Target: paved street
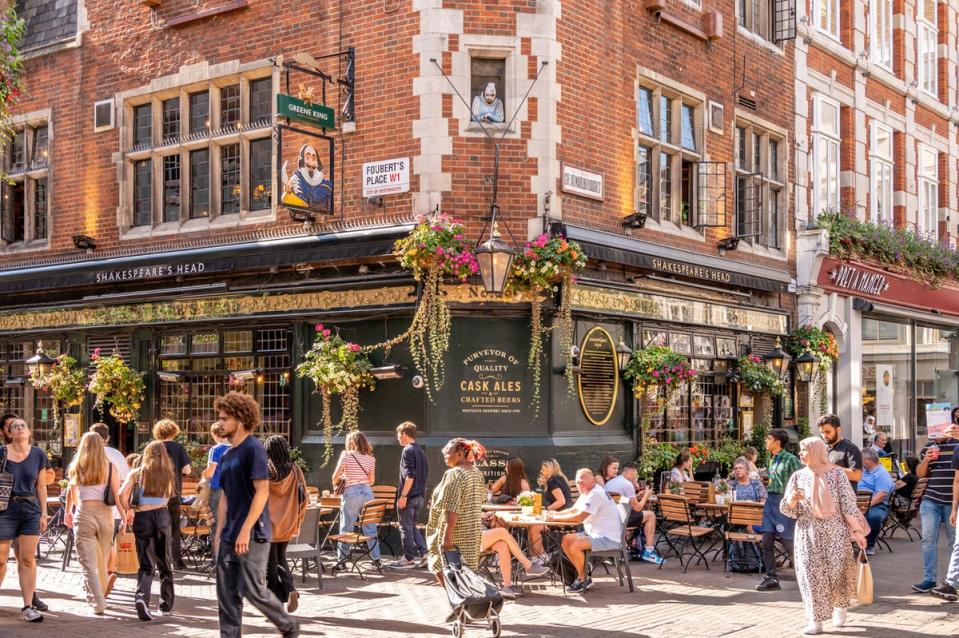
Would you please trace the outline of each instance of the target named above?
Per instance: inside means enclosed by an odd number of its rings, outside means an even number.
[[[504,636],[541,636],[549,638],[586,638],[609,636],[664,638],[799,636],[805,624],[795,581],[786,581],[782,592],[762,595],[752,590],[757,578],[743,575],[724,577],[719,563],[710,572],[695,566],[684,576],[674,561],[659,571],[647,564],[632,563],[637,590],[633,595],[619,588],[612,577],[600,577],[585,599],[576,595],[565,599],[558,588],[542,583],[518,601],[506,605],[503,615]],[[16,579],[9,576],[0,592],[0,636],[7,638],[38,636],[70,637],[81,622],[83,635],[101,638],[122,638],[149,635],[179,637],[217,635],[214,582],[204,577],[189,574],[177,582],[176,615],[144,624],[136,619],[132,605],[134,578],[121,576],[111,597],[107,616],[97,619],[83,602],[81,578],[76,563],[64,573],[48,560],[38,576],[43,599],[52,607],[42,625],[27,625],[17,619]],[[370,637],[437,636],[450,635],[442,622],[447,609],[444,593],[422,572],[368,578],[344,577],[326,579],[324,593],[317,594],[313,578],[302,588],[303,596],[297,614],[303,625],[302,636]],[[873,563],[878,603],[851,612],[849,626],[834,635],[876,638],[911,638],[959,635],[959,607],[947,605],[931,597],[912,594],[908,586],[919,579],[919,542],[893,541],[894,554],[881,553]],[[248,613],[245,636],[273,636],[259,615]],[[483,627],[468,627],[466,636],[490,636]],[[939,553],[944,562],[946,555],[944,544]]]

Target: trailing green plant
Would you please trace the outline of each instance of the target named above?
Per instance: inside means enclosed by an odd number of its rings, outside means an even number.
[[[838,345],[834,336],[829,332],[821,328],[807,324],[792,331],[787,339],[785,346],[786,351],[795,359],[805,353],[810,353],[819,359],[818,370],[815,381],[814,397],[818,404],[820,413],[826,412],[828,408],[827,401],[827,380],[830,373],[831,367],[838,358]]]
[[[798,417],[796,423],[797,435],[800,441],[811,436],[811,431],[809,423],[809,419],[806,417]]]
[[[335,433],[345,430],[351,431],[358,429],[359,391],[363,388],[374,389],[375,381],[372,372],[372,364],[360,345],[345,340],[322,324],[317,324],[314,343],[295,370],[298,376],[308,378],[314,382],[315,390],[322,395],[322,418],[325,447],[323,466],[327,464],[332,455],[332,439]],[[339,396],[341,405],[341,419],[339,423],[333,424],[331,409],[331,398],[334,394]]]
[[[478,272],[478,264],[471,245],[466,239],[464,227],[446,214],[441,214],[432,219],[420,217],[417,224],[408,236],[397,241],[393,251],[402,266],[411,271],[414,277],[421,285],[421,293],[418,307],[409,329],[401,337],[376,347],[388,347],[408,338],[411,356],[417,369],[426,381],[425,389],[431,401],[433,392],[442,389],[445,371],[445,355],[448,350],[452,322],[450,312],[442,294],[442,285],[445,277],[454,277],[464,280]]]
[[[769,454],[766,448],[766,438],[770,430],[769,425],[765,422],[754,422],[748,440],[748,444],[757,450],[757,459],[756,463],[757,467],[764,467],[768,464],[769,458]]]
[[[728,437],[722,439],[715,447],[710,448],[709,460],[726,469],[731,469],[734,461],[741,455],[743,447],[741,442]]]
[[[144,395],[143,373],[132,370],[118,353],[107,356],[101,356],[101,348],[96,348],[91,358],[95,368],[86,389],[96,397],[95,408],[102,418],[109,403],[109,412],[119,423],[124,424],[131,422],[138,416]]]
[[[291,446],[289,455],[291,460],[298,466],[305,475],[310,471],[310,467],[305,458],[301,449],[295,446]]]
[[[814,227],[827,230],[829,234],[830,253],[842,259],[865,259],[908,270],[919,280],[933,287],[940,287],[945,279],[959,280],[959,253],[938,241],[934,236],[923,236],[905,229],[896,229],[884,224],[876,224],[856,219],[852,216],[836,212],[824,212],[817,217]]]
[[[10,3],[0,19],[0,146],[5,147],[14,134],[11,124],[11,118],[12,112],[18,101],[22,90],[23,60],[20,48],[26,25],[24,20],[17,15],[14,3]],[[6,177],[5,173],[0,168],[0,177]]]
[[[695,377],[696,373],[686,357],[665,346],[651,346],[634,351],[623,374],[626,379],[632,380],[634,396],[641,400],[645,395],[650,397],[657,396],[667,403],[680,387]],[[658,388],[665,389],[665,397],[659,397]]]
[[[38,371],[31,372],[30,379],[33,386],[45,391],[49,390],[53,400],[54,427],[60,427],[61,407],[68,409],[82,404],[86,392],[87,374],[70,355],[62,353],[46,375],[40,375]]]
[[[761,358],[753,354],[749,354],[740,358],[738,364],[739,374],[744,390],[755,396],[759,395],[767,397],[774,396],[780,396],[784,393],[785,387],[782,381],[773,370],[768,367]]]
[[[527,242],[523,251],[514,258],[507,288],[508,292],[527,292],[532,296],[531,307],[531,329],[528,365],[532,370],[534,376],[532,401],[535,414],[539,412],[541,360],[545,335],[551,330],[559,338],[561,355],[567,360],[566,371],[567,391],[571,397],[575,392],[575,379],[573,369],[568,360],[573,346],[572,286],[575,281],[575,274],[585,267],[587,258],[579,244],[558,236],[550,236],[544,233],[531,242]],[[542,319],[544,292],[553,293],[558,290],[560,294],[560,304],[550,329],[544,327]]]
[[[649,481],[653,479],[656,471],[670,469],[675,461],[680,449],[672,443],[662,442],[650,437],[644,441],[642,452],[637,462],[638,473],[640,478]]]

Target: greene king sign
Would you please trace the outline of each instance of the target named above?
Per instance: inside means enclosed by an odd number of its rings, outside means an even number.
[[[332,108],[322,105],[310,103],[285,94],[277,94],[277,116],[285,117],[320,128],[331,129],[335,128],[334,113]]]

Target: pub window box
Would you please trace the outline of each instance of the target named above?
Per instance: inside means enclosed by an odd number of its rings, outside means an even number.
[[[193,232],[260,222],[275,218],[273,197],[274,181],[272,130],[275,94],[272,67],[266,65],[235,75],[219,75],[212,71],[208,80],[154,93],[139,92],[122,97],[123,110],[121,138],[124,147],[121,198],[123,225],[122,239],[129,239],[183,232]]]

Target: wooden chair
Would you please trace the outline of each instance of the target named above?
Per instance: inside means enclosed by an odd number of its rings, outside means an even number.
[[[384,521],[378,525],[378,530],[379,542],[387,546],[394,557],[397,555],[395,550],[388,539],[390,532],[394,527],[398,527],[398,514],[396,509],[397,493],[397,487],[389,485],[372,485],[374,499],[385,500],[387,504],[385,512]]]
[[[690,505],[699,505],[708,502],[710,484],[706,482],[692,481],[682,483],[683,496],[685,496]]]
[[[716,530],[711,527],[703,527],[696,525],[690,508],[690,504],[686,497],[668,494],[660,494],[658,498],[659,505],[664,524],[661,532],[670,548],[679,558],[684,574],[694,557],[705,563],[707,570],[709,569],[708,559],[703,551],[705,545]],[[687,546],[691,548],[688,560],[684,561]],[[679,548],[674,544],[673,539],[677,541]]]
[[[729,544],[736,542],[757,546],[761,545],[762,537],[761,533],[750,531],[750,526],[761,529],[763,520],[763,504],[756,502],[740,501],[731,504],[727,523],[728,527],[725,536],[727,546],[724,561],[724,573],[728,571],[730,561],[729,556]],[[743,560],[733,560],[734,565],[736,563],[752,565],[751,561]]]
[[[569,488],[572,499],[574,503],[580,497],[580,492],[578,488],[574,482],[572,483],[568,483]],[[572,503],[568,505],[572,507]]]
[[[891,509],[880,535],[881,538],[891,538],[897,530],[901,529],[906,532],[910,542],[914,541],[910,533],[915,532],[921,541],[921,530],[915,527],[912,521],[918,516],[919,504],[928,486],[928,478],[921,478],[917,482],[909,499],[893,496]]]
[[[181,552],[183,557],[191,561],[196,569],[201,569],[207,561],[205,557],[212,552],[213,516],[209,503],[205,500],[195,502],[200,503],[200,507],[181,505]]]
[[[867,491],[857,490],[856,492],[857,506],[860,511],[865,515],[869,510],[872,497],[872,492]]]
[[[319,589],[323,590],[323,582],[322,578],[323,566],[321,559],[320,526],[321,507],[315,506],[307,507],[300,529],[299,535],[291,541],[287,548],[286,554],[289,559],[301,561],[302,582],[306,582],[308,564],[310,560],[315,561]]]
[[[360,561],[371,556],[372,549],[369,545],[368,541],[374,541],[374,546],[380,542],[377,534],[367,535],[363,532],[362,527],[372,525],[378,529],[385,514],[387,502],[382,499],[374,499],[364,504],[354,527],[354,531],[340,534],[329,535],[330,540],[337,543],[342,543],[349,546],[349,554],[344,561],[352,564],[350,571],[355,571],[364,579],[362,571],[359,566]],[[382,573],[381,568],[373,563],[378,572]]]

